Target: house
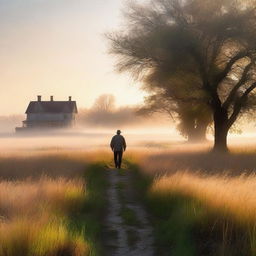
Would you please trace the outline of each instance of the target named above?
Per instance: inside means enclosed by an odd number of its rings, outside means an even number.
[[[17,127],[15,131],[30,130],[28,129],[39,128],[41,129],[46,128],[61,128],[70,127],[74,124],[77,112],[78,114],[77,108],[76,101],[72,101],[72,97],[70,96],[68,101],[54,101],[53,96],[51,96],[49,101],[42,101],[41,95],[40,97],[39,95],[37,101],[31,101],[28,106],[26,112],[27,117],[25,121],[23,121],[23,127]]]

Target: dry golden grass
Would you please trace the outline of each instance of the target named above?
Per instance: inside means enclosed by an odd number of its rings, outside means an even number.
[[[192,146],[188,151],[185,146],[182,150],[171,150],[161,151],[152,154],[148,154],[141,158],[141,161],[139,161],[140,166],[148,173],[152,175],[156,175],[172,174],[178,171],[183,170],[187,170],[193,172],[200,172],[214,175],[220,173],[228,173],[232,176],[240,175],[246,173],[248,174],[256,172],[256,149],[254,148],[247,150],[242,148],[238,148],[232,149],[231,154],[213,153],[209,152],[196,147],[192,148]]]
[[[104,161],[109,161],[111,154],[104,152],[89,152],[78,150],[73,151],[65,150],[39,150],[37,151],[11,152],[5,153],[0,156],[0,255],[3,256],[38,256],[59,255],[76,256],[89,255],[91,247],[86,241],[83,232],[74,231],[70,230],[70,215],[76,212],[79,212],[86,199],[86,191],[83,177],[87,166],[93,162]]]
[[[103,162],[108,163],[112,160],[113,156],[111,150],[96,150],[92,151],[80,150],[50,149],[39,149],[41,150],[11,151],[0,154],[0,256],[42,256],[55,255],[78,256],[90,254],[92,249],[91,245],[91,241],[86,242],[86,230],[76,232],[68,225],[74,225],[69,218],[74,212],[80,212],[79,207],[84,204],[87,196],[83,177],[87,167],[93,163]],[[135,153],[129,153],[126,157],[134,158]]]
[[[39,179],[43,176],[47,176],[53,178],[57,178],[61,177],[70,178],[80,177],[83,175],[87,165],[94,162],[104,161],[109,162],[112,156],[111,152],[107,151],[97,151],[69,150],[58,150],[48,149],[50,150],[43,149],[45,150],[29,151],[24,151],[20,152],[16,151],[11,151],[4,153],[0,153],[0,179],[11,180],[23,180],[28,178],[35,179]]]
[[[85,242],[82,233],[70,233],[67,227],[68,215],[78,207],[87,195],[81,178],[89,163],[111,162],[113,157],[110,150],[93,151],[81,150],[49,149],[38,149],[19,152],[15,150],[0,154],[0,256],[27,256],[70,255],[75,256],[86,255],[90,249],[90,245]],[[139,149],[125,152],[124,158],[133,163],[138,163],[147,174],[159,177],[155,181],[151,190],[152,194],[178,194],[200,201],[208,208],[240,223],[246,223],[254,227],[256,222],[256,176],[253,174],[256,168],[255,148],[245,150],[235,147],[231,154],[215,154],[209,153],[209,146],[189,146],[181,145],[176,148],[164,150]]]
[[[256,173],[256,151],[255,147],[249,149],[236,147],[232,149],[231,154],[211,153],[206,151],[202,151],[202,148],[194,146],[189,148],[160,152],[146,155],[144,154],[138,162],[144,172],[152,176],[161,177],[156,179],[153,187],[153,191],[173,193],[189,196],[197,199],[205,203],[210,207],[220,210],[239,218],[240,220],[244,218],[256,221]]]
[[[82,238],[82,234],[71,235],[67,228],[66,219],[71,212],[76,210],[81,204],[85,196],[84,185],[82,180],[66,180],[61,178],[56,180],[46,178],[42,178],[37,181],[12,182],[4,181],[0,182],[0,214],[1,218],[0,229],[0,255],[6,256],[23,255],[59,255],[62,251],[66,251],[66,255],[72,255],[79,256],[88,253],[89,248]]]
[[[6,219],[8,220],[24,216],[29,217],[36,218],[43,213],[49,210],[53,211],[67,212],[75,207],[75,203],[79,205],[79,200],[81,201],[84,196],[84,186],[82,180],[66,180],[62,178],[54,180],[46,177],[36,181],[11,182],[5,181],[0,182],[0,213],[2,220]]]
[[[189,150],[172,150],[146,155],[138,162],[144,174],[146,174],[154,177],[152,185],[147,194],[147,201],[153,216],[156,220],[156,230],[157,242],[160,246],[165,246],[175,255],[198,255],[223,256],[256,255],[256,173],[255,175],[256,165],[255,148],[245,149],[237,147],[232,149],[230,154],[216,154],[195,149],[195,151]]]
[[[178,172],[172,175],[155,180],[151,192],[154,193],[180,195],[196,199],[211,209],[224,215],[230,216],[240,222],[247,222],[256,223],[256,175],[252,174],[248,176],[243,175],[235,177],[225,176],[221,175],[215,176],[206,176],[199,173],[183,172]]]

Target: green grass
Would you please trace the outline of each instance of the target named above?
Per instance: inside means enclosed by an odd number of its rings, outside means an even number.
[[[252,222],[249,227],[231,218],[230,216],[221,214],[221,211],[212,209],[192,196],[185,196],[179,193],[164,193],[150,190],[154,181],[153,177],[149,176],[139,170],[138,166],[133,163],[129,163],[129,169],[132,170],[134,176],[133,183],[143,203],[145,203],[149,213],[151,214],[151,219],[154,229],[154,236],[156,243],[157,251],[157,255],[187,256],[242,256],[240,255],[252,256],[256,256],[255,245],[255,226]]]
[[[159,250],[167,252],[169,253],[166,255],[187,256],[196,256],[200,255],[219,256],[224,256],[255,255],[251,249],[251,243],[249,239],[248,227],[236,222],[236,221],[228,216],[221,215],[219,211],[215,211],[204,204],[191,197],[178,194],[169,195],[148,193],[147,202],[150,210],[153,216],[153,221],[155,228],[155,235]],[[250,228],[253,228],[253,224]]]
[[[33,243],[30,245],[31,249],[30,255],[44,256],[47,255],[87,255],[90,250],[84,240],[84,239],[80,232],[76,234],[68,229],[66,223],[56,225],[52,224],[45,226],[35,238]]]
[[[82,232],[86,240],[90,247],[90,251],[89,256],[95,256],[102,255],[101,241],[102,221],[104,216],[104,212],[106,205],[105,191],[107,186],[105,167],[105,163],[96,163],[88,166],[85,173],[86,189],[86,199],[81,207],[81,210],[73,213],[70,217],[69,227],[74,233],[78,233]]]
[[[38,153],[33,152],[24,154],[16,153],[13,155],[0,157],[0,256],[93,256],[102,255],[101,244],[102,219],[104,214],[105,204],[105,190],[107,185],[105,175],[105,161],[109,161],[108,155],[96,153],[72,152],[68,151],[62,152],[47,152],[45,153]]]
[[[1,181],[0,186],[1,195],[2,195],[0,204],[2,212],[0,213],[5,214],[1,219],[0,228],[0,256],[45,256],[49,255],[82,256],[87,255],[89,248],[88,244],[83,238],[83,232],[74,232],[69,229],[69,215],[74,211],[80,211],[80,205],[85,199],[84,187],[81,181],[52,180],[45,178],[38,181],[26,181],[18,183]],[[25,206],[21,207],[26,202]]]

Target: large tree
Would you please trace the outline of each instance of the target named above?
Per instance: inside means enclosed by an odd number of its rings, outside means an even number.
[[[255,105],[254,94],[256,86],[255,66],[256,50],[256,0],[170,0],[154,0],[147,4],[131,4],[126,8],[125,17],[125,25],[123,30],[107,35],[111,41],[111,53],[119,57],[117,65],[119,71],[129,71],[137,78],[141,79],[150,87],[158,87],[165,91],[166,95],[178,88],[185,96],[186,101],[203,101],[202,107],[208,105],[213,115],[215,141],[213,149],[227,151],[227,135],[229,130],[243,111]],[[149,84],[152,77],[158,82]]]

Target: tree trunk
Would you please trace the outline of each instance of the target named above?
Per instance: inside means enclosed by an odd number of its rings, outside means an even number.
[[[228,127],[227,122],[228,124],[228,118],[227,111],[222,109],[220,109],[214,113],[214,146],[213,151],[215,151],[228,152],[227,141],[228,129],[229,131]]]

